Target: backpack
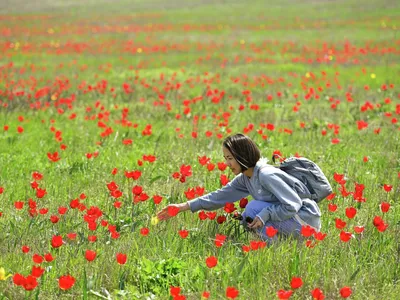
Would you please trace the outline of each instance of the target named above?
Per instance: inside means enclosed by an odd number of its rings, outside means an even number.
[[[281,169],[281,170],[303,182],[310,192],[311,194],[311,199],[318,203],[324,199],[332,193],[332,188],[328,180],[320,168],[312,161],[306,158],[302,157],[299,158],[295,157],[291,157],[283,160],[277,168]],[[301,197],[308,198],[310,195],[298,195]]]

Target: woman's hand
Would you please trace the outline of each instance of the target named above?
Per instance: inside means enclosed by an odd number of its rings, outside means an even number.
[[[187,203],[171,204],[164,208],[159,212],[157,214],[157,218],[161,221],[163,221],[175,216],[180,212],[186,211],[190,209],[189,204],[186,202]]]
[[[256,229],[264,226],[264,224],[259,217],[255,217],[253,221],[249,224],[248,223],[248,228],[252,229]]]

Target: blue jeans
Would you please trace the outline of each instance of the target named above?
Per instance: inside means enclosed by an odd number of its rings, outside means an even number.
[[[276,240],[278,235],[281,236],[292,236],[296,238],[300,238],[302,237],[300,233],[302,226],[293,216],[292,218],[282,221],[267,221],[264,226],[255,230],[256,234],[260,236],[260,238],[267,241],[271,241]],[[273,204],[267,202],[256,200],[251,200],[247,205],[243,214],[243,224],[246,229],[248,229],[246,220],[246,217],[255,218],[257,214],[261,212],[265,208]],[[278,233],[272,238],[268,237],[266,233],[266,228],[271,226],[278,230]]]

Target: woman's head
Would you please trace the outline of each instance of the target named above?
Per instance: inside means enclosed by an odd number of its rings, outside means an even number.
[[[248,137],[242,134],[236,134],[226,138],[223,143],[223,147],[224,157],[226,158],[228,166],[231,168],[235,175],[245,171],[250,168],[254,167],[261,156],[260,151],[256,144]],[[234,161],[228,159],[231,155]]]

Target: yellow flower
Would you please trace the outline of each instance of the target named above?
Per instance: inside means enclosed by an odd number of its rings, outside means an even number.
[[[158,224],[159,220],[157,216],[153,216],[151,219],[151,225],[153,225],[154,226]]]
[[[0,281],[4,281],[5,280],[9,277],[11,276],[11,274],[7,275],[5,275],[5,271],[3,267],[1,267],[0,270]]]

